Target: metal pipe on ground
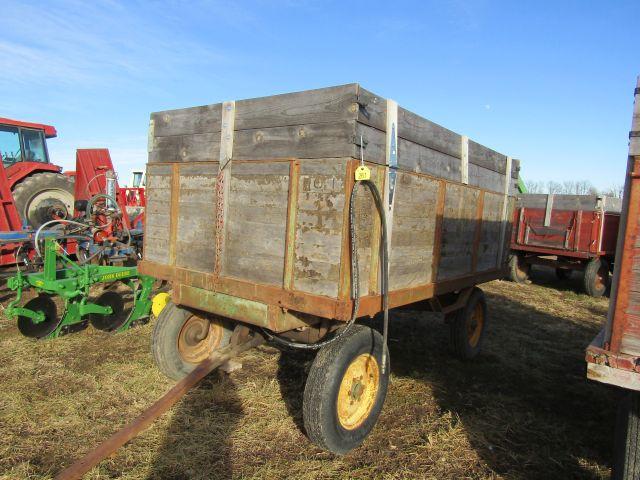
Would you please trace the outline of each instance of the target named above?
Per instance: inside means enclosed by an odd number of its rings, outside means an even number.
[[[266,341],[260,334],[255,334],[246,341],[238,345],[230,345],[212,355],[200,364],[188,375],[180,381],[150,407],[140,415],[93,450],[56,475],[55,480],[66,480],[79,479],[106,458],[114,453],[121,447],[145,430],[159,417],[172,407],[183,396],[216,368],[245,351],[258,346]]]

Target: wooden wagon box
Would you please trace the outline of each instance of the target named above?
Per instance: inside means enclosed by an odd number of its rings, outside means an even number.
[[[305,315],[346,321],[352,313],[348,203],[356,169],[362,160],[371,168],[371,178],[384,194],[390,235],[390,307],[422,300],[503,276],[511,228],[519,162],[427,120],[354,84],[309,91],[153,113],[150,122],[144,257],[139,267],[142,273],[172,281],[174,302],[282,332],[305,324]],[[360,189],[356,205],[356,224],[361,302],[358,315],[372,315],[381,310],[380,283],[380,220],[373,201],[366,189]]]
[[[593,195],[543,194],[521,194],[517,200],[511,249],[543,254],[557,254],[579,258],[588,258],[600,255],[614,256],[621,206],[621,200],[617,198]]]

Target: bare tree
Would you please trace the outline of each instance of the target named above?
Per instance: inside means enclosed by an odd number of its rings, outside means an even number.
[[[618,198],[622,198],[623,189],[623,185],[614,185],[604,190],[600,191],[588,180],[567,180],[560,182],[551,180],[546,182],[533,180],[527,180],[525,184],[529,193],[571,194],[580,195],[596,195],[600,194]]]

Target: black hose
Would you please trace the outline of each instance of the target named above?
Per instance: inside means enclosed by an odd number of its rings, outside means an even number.
[[[359,185],[367,185],[374,199],[381,223],[381,255],[382,259],[381,268],[381,285],[382,305],[384,314],[383,327],[383,339],[382,370],[384,374],[386,367],[386,349],[388,333],[388,237],[386,219],[383,200],[376,185],[369,180],[356,181],[350,195],[349,206],[349,222],[351,253],[351,277],[353,308],[351,317],[342,330],[337,334],[328,339],[314,343],[304,343],[292,341],[263,330],[269,339],[279,344],[289,347],[308,350],[316,350],[333,342],[345,335],[356,321],[360,302],[359,264],[358,260],[355,211],[355,200]]]

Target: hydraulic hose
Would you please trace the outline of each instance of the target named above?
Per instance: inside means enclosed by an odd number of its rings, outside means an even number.
[[[328,339],[314,343],[304,343],[292,341],[263,330],[270,340],[285,346],[299,349],[316,350],[333,342],[345,335],[356,321],[360,303],[359,260],[357,249],[357,243],[355,209],[355,201],[359,185],[365,185],[371,191],[381,222],[381,290],[383,314],[383,338],[382,371],[386,370],[386,348],[388,336],[388,293],[389,289],[388,260],[388,238],[386,218],[382,197],[375,183],[369,180],[356,181],[350,195],[349,206],[349,226],[351,250],[351,284],[353,307],[351,317],[343,329],[337,334]]]

